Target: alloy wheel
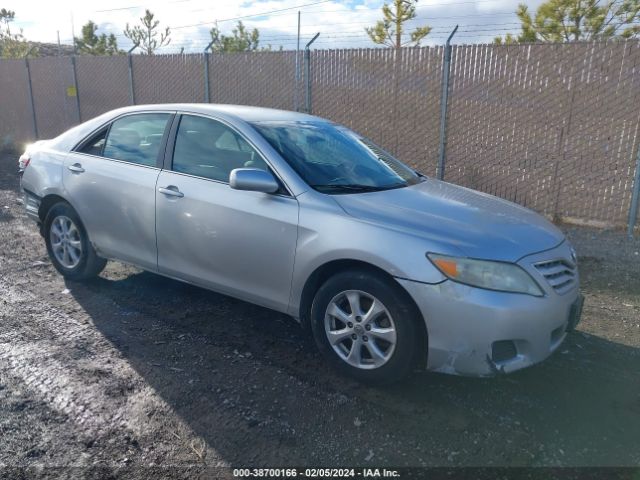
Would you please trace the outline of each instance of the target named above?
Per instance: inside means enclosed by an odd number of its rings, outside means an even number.
[[[395,325],[392,317],[387,309],[380,300],[365,292],[358,290],[347,290],[338,294],[329,302],[325,315],[324,325],[327,337],[332,348],[341,359],[352,366],[361,369],[374,369],[385,365],[394,353],[397,338]]]
[[[75,268],[81,261],[83,251],[81,238],[79,229],[69,217],[61,215],[54,218],[51,224],[50,231],[50,241],[52,251],[56,259],[64,268],[71,269]]]

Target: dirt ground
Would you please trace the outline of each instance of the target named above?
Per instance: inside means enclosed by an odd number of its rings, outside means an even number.
[[[405,384],[377,390],[342,378],[326,367],[296,323],[284,315],[110,261],[100,278],[85,284],[65,282],[51,265],[35,225],[24,216],[13,159],[0,156],[0,467],[100,467],[112,472],[135,466],[141,479],[160,466],[165,476],[194,476],[212,466],[375,466],[640,466],[640,240],[629,241],[622,232],[569,228],[565,229],[577,249],[586,301],[583,322],[550,359],[535,367],[499,378],[477,379],[418,372]]]

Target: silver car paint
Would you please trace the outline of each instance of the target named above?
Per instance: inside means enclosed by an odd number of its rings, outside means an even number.
[[[49,196],[58,196],[66,199],[62,177],[63,173],[63,164],[67,154],[53,149],[45,143],[31,153],[31,162],[24,175],[28,176],[28,180],[26,183],[23,175],[22,184],[23,188],[27,188],[29,192],[36,194],[38,198],[29,198],[25,201],[26,211],[29,216],[38,221],[38,209],[40,205],[40,199]]]
[[[550,331],[567,320],[568,311],[577,294],[577,281],[574,290],[561,296],[549,288],[527,262],[531,255],[546,260],[560,256],[567,259],[569,247],[560,231],[543,218],[526,209],[491,196],[430,179],[418,185],[390,191],[345,195],[326,195],[312,190],[250,125],[248,121],[321,119],[302,114],[249,107],[180,104],[130,107],[113,111],[78,127],[45,144],[35,154],[22,179],[23,188],[39,197],[54,193],[68,200],[84,220],[92,242],[109,255],[163,274],[208,287],[300,317],[300,303],[305,282],[316,269],[334,260],[359,260],[385,270],[402,285],[422,312],[429,335],[429,368],[450,373],[481,375],[512,370],[544,359],[555,347],[549,343]],[[152,110],[184,112],[210,116],[231,125],[259,151],[290,192],[290,197],[235,190],[224,184],[163,170],[158,176],[152,201],[139,199],[138,183],[148,185],[154,173],[129,170],[131,188],[124,192],[120,184],[106,186],[108,174],[104,172],[92,189],[100,189],[100,207],[95,207],[97,199],[69,173],[62,183],[63,167],[79,155],[67,153],[82,138],[119,115]],[[545,297],[488,291],[448,281],[425,257],[427,252],[520,262],[545,288]],[[511,365],[496,366],[487,361],[490,343],[501,339],[515,339],[530,347],[531,353]],[[124,226],[128,236],[143,235],[142,250],[119,248],[110,230]],[[149,218],[157,218],[158,264],[148,265],[155,248],[149,244]],[[158,192],[156,187],[177,186],[186,196],[172,199]],[[126,169],[132,166],[108,160],[94,159]],[[139,213],[126,209],[125,205],[141,205]],[[149,209],[149,202],[158,205],[154,214]],[[90,179],[87,171],[77,176]]]
[[[270,172],[256,168],[238,168],[231,171],[229,178],[229,184],[232,189],[253,191],[265,193],[276,193],[280,188],[280,187],[275,178]]]
[[[421,237],[429,242],[452,244],[467,256],[472,258],[508,261],[513,262],[535,250],[545,250],[559,245],[564,239],[563,233],[541,216],[516,204],[482,193],[436,180],[430,179],[422,183],[405,188],[360,195],[342,195],[334,197],[347,213],[361,219]],[[441,253],[442,247],[434,245],[429,251]]]
[[[71,152],[64,161],[63,182],[67,197],[75,200],[72,204],[82,219],[97,252],[107,258],[117,258],[153,271],[157,268],[156,234],[155,227],[155,200],[156,182],[161,169]],[[69,170],[72,165],[78,165],[85,171],[80,173]]]
[[[178,198],[156,192],[157,217],[158,272],[197,284],[281,311],[287,311],[293,266],[296,249],[298,214],[298,201],[293,197],[235,190],[223,183],[163,170],[158,180],[158,186],[177,188],[185,197]]]
[[[470,287],[448,280],[440,284],[432,285],[405,280],[398,280],[412,296],[423,314],[429,334],[428,368],[437,372],[480,376],[492,375],[498,372],[508,373],[542,361],[557,349],[564,340],[570,306],[577,299],[579,278],[573,288],[561,295],[555,292],[533,266],[535,262],[551,259],[571,259],[571,251],[566,241],[554,249],[524,257],[517,263],[531,274],[545,291],[544,297],[493,291]],[[501,340],[515,340],[518,350],[518,356],[505,364],[496,364],[491,359],[492,342]]]

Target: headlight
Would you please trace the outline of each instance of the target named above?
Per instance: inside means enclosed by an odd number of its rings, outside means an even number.
[[[528,294],[536,296],[544,296],[543,292],[536,282],[526,271],[516,264],[503,262],[479,260],[428,253],[427,257],[447,278],[465,284],[485,289]]]

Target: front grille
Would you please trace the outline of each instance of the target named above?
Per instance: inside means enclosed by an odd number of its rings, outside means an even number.
[[[570,290],[576,282],[576,265],[570,261],[561,259],[536,263],[535,266],[537,269],[544,277],[552,288],[557,292],[561,294]]]

